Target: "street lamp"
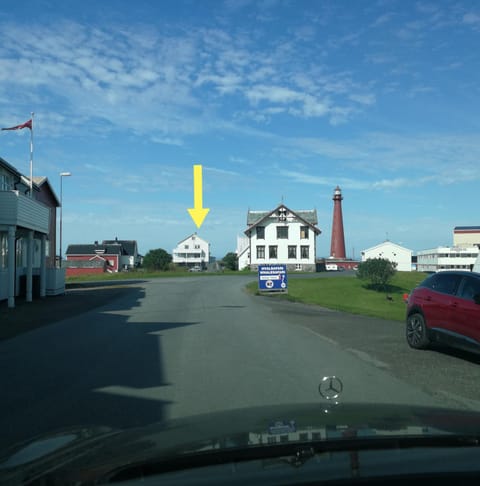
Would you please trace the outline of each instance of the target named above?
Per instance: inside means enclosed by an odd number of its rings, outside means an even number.
[[[63,198],[63,177],[68,177],[72,175],[70,172],[62,172],[58,175],[60,175],[60,234],[59,238],[60,248],[59,266],[61,269],[62,265],[62,220]]]

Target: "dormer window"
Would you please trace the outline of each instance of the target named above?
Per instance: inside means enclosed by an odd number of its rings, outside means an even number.
[[[281,222],[285,222],[287,219],[287,210],[284,208],[280,208],[277,213],[278,217],[278,220]]]

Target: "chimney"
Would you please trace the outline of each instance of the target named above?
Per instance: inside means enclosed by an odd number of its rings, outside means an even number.
[[[337,186],[334,192],[333,201],[334,201],[333,222],[332,229],[331,244],[330,257],[338,259],[346,259],[345,245],[343,221],[342,210],[342,202],[343,198],[341,193],[341,189]]]

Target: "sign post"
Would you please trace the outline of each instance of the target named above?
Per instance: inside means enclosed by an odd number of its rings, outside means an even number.
[[[259,265],[258,270],[258,285],[259,291],[266,292],[276,291],[279,292],[288,292],[288,288],[287,269],[285,264],[278,264],[274,265]]]

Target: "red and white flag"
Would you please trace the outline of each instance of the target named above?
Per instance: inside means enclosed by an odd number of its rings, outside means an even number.
[[[32,118],[24,123],[13,127],[5,128],[1,128],[1,130],[15,130],[27,128],[32,129]]]

